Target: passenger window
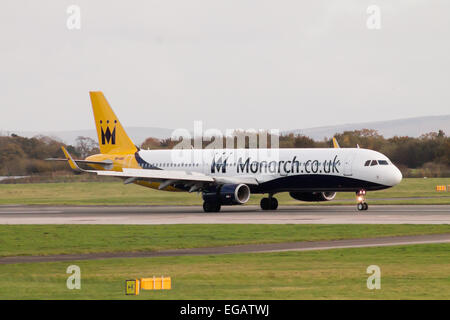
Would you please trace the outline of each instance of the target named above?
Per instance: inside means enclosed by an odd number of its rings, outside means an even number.
[[[364,166],[369,166],[371,161],[372,160],[368,160],[366,161]]]
[[[372,160],[371,165],[372,166],[374,166],[378,164],[376,160]]]
[[[381,165],[388,165],[388,162],[385,160],[378,160],[378,163]]]

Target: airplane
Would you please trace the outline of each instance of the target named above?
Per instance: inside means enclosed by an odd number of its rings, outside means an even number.
[[[366,192],[390,188],[400,183],[402,179],[401,171],[384,155],[376,151],[362,148],[340,148],[337,140],[333,138],[334,148],[229,149],[142,150],[132,142],[101,91],[89,92],[91,100],[98,138],[100,154],[91,155],[83,160],[74,160],[63,146],[64,159],[46,159],[48,160],[67,161],[74,171],[122,178],[125,184],[131,183],[155,189],[167,191],[201,192],[203,200],[203,208],[205,212],[219,212],[222,206],[231,205],[242,205],[248,202],[251,194],[265,194],[260,203],[261,210],[277,210],[278,202],[274,195],[283,192],[288,192],[292,198],[300,201],[315,202],[330,201],[334,199],[337,192],[356,192],[357,210],[362,211],[367,210]],[[79,165],[87,165],[90,169],[82,169]]]

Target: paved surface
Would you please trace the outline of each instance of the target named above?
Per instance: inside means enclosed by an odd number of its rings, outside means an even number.
[[[52,262],[65,261],[88,260],[95,260],[115,258],[129,258],[178,256],[195,255],[210,255],[225,254],[248,253],[276,252],[291,251],[301,251],[335,249],[342,248],[377,247],[384,246],[405,245],[435,243],[450,243],[450,234],[439,234],[435,235],[404,236],[343,240],[301,242],[297,242],[270,244],[258,244],[217,247],[200,248],[169,250],[152,252],[128,252],[106,253],[77,254],[63,255],[35,256],[26,256],[4,257],[0,257],[0,264],[28,263],[39,262]]]
[[[223,207],[220,213],[204,213],[200,206],[136,206],[132,207],[122,206],[0,206],[0,224],[450,224],[450,205],[370,205],[369,210],[358,212],[355,205],[349,206],[281,206],[277,211],[261,211],[258,206],[249,206],[231,206]]]

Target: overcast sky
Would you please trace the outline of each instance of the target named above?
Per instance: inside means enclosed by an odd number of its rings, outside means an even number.
[[[269,128],[290,129],[450,113],[450,0],[316,0],[312,1],[238,0],[80,1],[44,1],[2,0],[0,15],[0,130],[57,130],[88,129],[94,126],[88,91],[102,90],[125,127],[139,126],[193,129],[193,120],[203,120],[205,128]],[[66,25],[69,14],[65,11],[73,3],[81,8],[81,30],[69,30]],[[372,30],[367,27],[368,5],[378,5],[381,11],[381,30]]]

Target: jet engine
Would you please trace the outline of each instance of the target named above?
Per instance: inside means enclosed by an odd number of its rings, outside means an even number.
[[[245,184],[225,184],[217,186],[213,189],[208,190],[203,193],[203,200],[213,202],[219,203],[222,205],[236,205],[245,204],[249,200],[250,196],[250,188]]]
[[[336,192],[291,192],[289,193],[291,197],[297,200],[311,202],[313,202],[330,201],[334,199],[336,195]]]

